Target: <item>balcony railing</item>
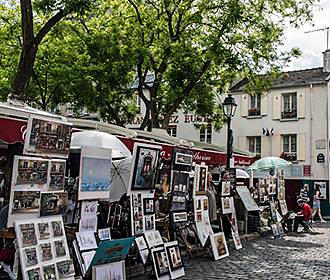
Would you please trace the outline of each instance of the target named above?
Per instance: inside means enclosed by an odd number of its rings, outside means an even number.
[[[297,153],[290,152],[292,153],[286,152],[281,152],[283,153],[279,156],[282,158],[288,161],[296,161],[297,159]]]
[[[250,108],[248,111],[248,116],[260,116],[261,112],[260,108]]]
[[[281,113],[281,118],[284,119],[297,118],[297,110],[287,110],[289,111],[285,111]]]

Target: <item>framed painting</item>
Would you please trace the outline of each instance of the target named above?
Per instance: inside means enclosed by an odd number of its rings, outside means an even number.
[[[160,247],[158,248],[153,248],[151,251],[152,256],[154,265],[154,267],[157,279],[159,279],[165,276],[167,276],[169,280],[170,271],[169,262],[167,256],[166,251],[164,247]]]
[[[175,164],[182,165],[191,166],[192,164],[193,159],[192,155],[178,152],[176,152],[175,159]]]
[[[226,241],[225,236],[223,232],[220,232],[209,236],[210,237],[212,250],[214,257],[215,260],[218,260],[223,258],[229,256],[229,253]]]

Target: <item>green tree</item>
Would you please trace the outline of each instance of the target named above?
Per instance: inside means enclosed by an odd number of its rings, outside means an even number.
[[[80,15],[90,8],[93,3],[93,0],[62,0],[58,1],[52,0],[35,0],[32,6],[32,0],[20,0],[21,24],[22,37],[21,44],[21,52],[17,69],[11,88],[10,95],[11,98],[20,99],[24,99],[30,79],[33,73],[33,69],[38,49],[45,37],[54,27],[59,22],[68,15]]]
[[[220,124],[222,119],[222,113],[217,103],[221,93],[227,90],[229,84],[240,74],[249,78],[254,89],[261,89],[269,85],[269,78],[257,79],[259,73],[272,74],[277,72],[289,61],[292,56],[296,56],[300,53],[295,49],[288,52],[280,52],[278,48],[282,47],[284,27],[289,23],[297,26],[311,17],[311,10],[314,0],[197,0],[108,0],[99,10],[99,18],[106,16],[106,21],[100,21],[99,28],[110,34],[115,31],[118,37],[108,42],[109,47],[113,47],[116,42],[120,42],[122,50],[126,53],[128,66],[134,65],[131,70],[138,78],[138,94],[146,106],[146,111],[141,128],[149,127],[154,128],[160,127],[167,128],[172,114],[179,110],[188,111],[208,116],[213,123]],[[155,78],[153,84],[146,83],[147,73],[152,73]]]

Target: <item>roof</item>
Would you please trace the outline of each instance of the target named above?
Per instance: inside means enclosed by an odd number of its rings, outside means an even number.
[[[299,87],[308,85],[313,84],[326,84],[329,76],[329,72],[324,72],[322,67],[317,68],[307,69],[294,71],[284,72],[280,74],[279,78],[275,79],[272,84],[271,88],[274,89],[278,88]],[[247,78],[243,78],[238,82],[231,87],[230,90],[232,92],[239,92],[244,91],[244,87],[249,82]]]

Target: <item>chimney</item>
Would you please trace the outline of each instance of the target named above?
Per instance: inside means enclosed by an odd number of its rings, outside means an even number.
[[[323,72],[330,72],[330,51],[329,49],[325,51],[323,53]]]

